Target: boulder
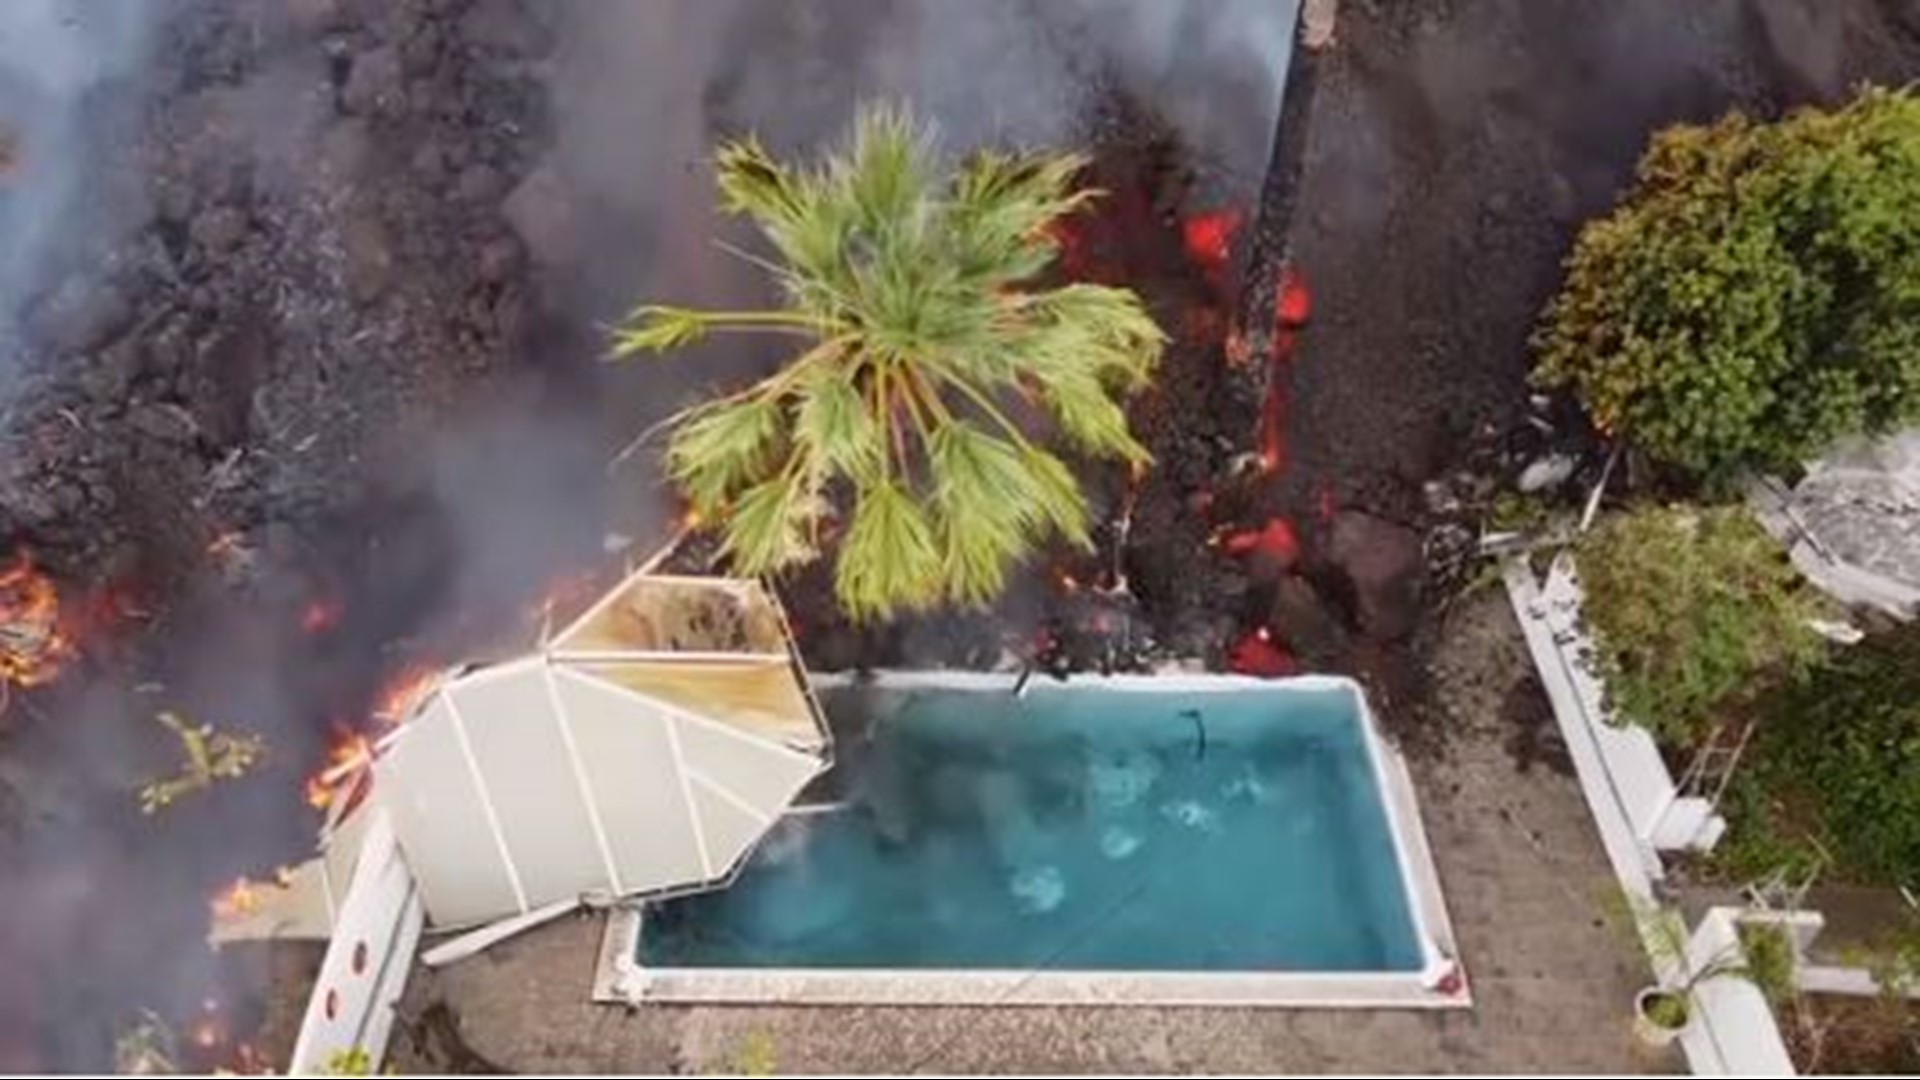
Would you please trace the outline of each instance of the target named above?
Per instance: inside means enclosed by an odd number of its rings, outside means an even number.
[[[401,55],[396,47],[390,45],[374,48],[358,54],[352,59],[350,72],[341,91],[341,105],[349,113],[363,115],[398,112],[404,104],[404,74]]]
[[[1380,640],[1398,640],[1411,632],[1419,618],[1424,581],[1424,553],[1420,535],[1412,529],[1360,511],[1341,511],[1333,519],[1325,551],[1326,562],[1351,586],[1356,619],[1363,635]]]

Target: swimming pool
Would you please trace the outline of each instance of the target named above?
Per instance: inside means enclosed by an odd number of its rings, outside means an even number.
[[[1036,681],[1016,697],[1006,676],[899,672],[859,686],[822,684],[821,700],[838,727],[866,728],[843,752],[840,801],[787,815],[724,890],[650,903],[609,939],[619,996],[649,1000],[986,1001],[1188,1000],[1282,1004],[1456,1004],[1465,996],[1444,977],[1453,950],[1405,775],[1375,736],[1359,689],[1347,680],[1314,677],[1276,682],[1229,677],[1111,678]]]

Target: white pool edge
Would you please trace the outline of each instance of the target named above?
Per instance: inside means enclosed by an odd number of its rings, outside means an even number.
[[[1076,675],[1062,681],[1035,674],[1046,685],[1097,685],[1105,689],[1196,693],[1288,689],[1348,692],[1355,700],[1423,964],[1414,972],[1115,971],[948,969],[643,968],[636,959],[643,918],[640,904],[623,905],[611,913],[595,973],[594,1000],[625,1004],[893,1005],[916,1006],[1112,1006],[1403,1009],[1469,1008],[1473,1004],[1408,768],[1401,754],[1385,740],[1360,684],[1349,678],[1322,674],[1272,680],[1234,675]],[[875,673],[872,685],[1010,691],[1018,677],[1011,673],[899,671]],[[839,686],[855,681],[849,675],[812,675],[815,686]]]

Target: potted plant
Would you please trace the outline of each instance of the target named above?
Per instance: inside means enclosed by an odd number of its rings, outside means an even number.
[[[1754,983],[1770,1000],[1776,1000],[1792,982],[1790,946],[1781,927],[1763,924],[1740,924],[1736,941],[1697,964],[1690,951],[1691,933],[1678,911],[1650,904],[1641,906],[1635,922],[1657,966],[1671,971],[1663,980],[1640,990],[1635,997],[1635,1035],[1651,1047],[1666,1047],[1686,1031],[1697,1013],[1697,989],[1714,979],[1741,978]]]

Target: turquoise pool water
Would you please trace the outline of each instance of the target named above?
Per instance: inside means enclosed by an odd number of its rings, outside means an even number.
[[[762,845],[729,888],[650,906],[638,948],[642,966],[1352,972],[1418,970],[1421,960],[1385,812],[1350,692],[1277,687],[1202,692],[1037,685],[1021,700],[1003,691],[868,688],[824,697],[829,714],[870,718],[871,743],[848,751],[849,797],[843,809],[789,816]]]

